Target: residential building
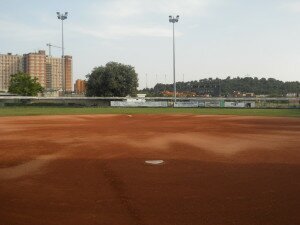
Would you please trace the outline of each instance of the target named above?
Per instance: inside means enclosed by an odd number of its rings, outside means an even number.
[[[45,51],[41,50],[36,53],[32,53],[24,54],[24,72],[31,75],[33,77],[34,77],[38,78],[38,82],[40,83],[42,87],[46,88],[46,56]]]
[[[63,78],[62,69],[62,58],[58,57],[59,58],[47,56],[45,50],[40,50],[40,51],[33,53],[24,54],[23,56],[19,55],[12,55],[11,53],[5,54],[0,54],[0,91],[8,92],[8,89],[10,80],[10,76],[19,72],[24,72],[32,76],[37,78],[39,83],[48,91],[63,91],[65,86],[67,92],[72,92],[72,56],[65,56],[64,65],[65,75],[65,79]]]
[[[66,85],[65,83],[66,90],[67,92],[71,92],[72,90],[72,56],[65,56],[65,68],[64,66],[65,70],[65,79]]]
[[[77,94],[85,94],[86,92],[86,81],[84,80],[77,79],[74,85],[74,92]]]
[[[49,90],[55,91],[62,90],[62,86],[63,82],[62,77],[62,59],[60,58],[55,58],[50,56],[46,58],[46,89]]]
[[[288,93],[287,92],[286,97],[290,97],[288,98],[293,97],[298,97],[300,95],[297,93]]]
[[[19,55],[13,55],[10,53],[6,54],[0,54],[0,91],[2,91],[7,92],[8,90],[10,80],[10,76],[19,72],[24,70],[23,57]]]

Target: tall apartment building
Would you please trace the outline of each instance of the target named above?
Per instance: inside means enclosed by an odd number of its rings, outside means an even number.
[[[66,86],[66,91],[68,92],[72,91],[72,71],[73,73],[72,68],[72,56],[65,56],[64,60],[65,62],[65,79],[66,83],[65,88]]]
[[[65,85],[67,93],[72,91],[72,56],[65,56],[64,61],[65,79],[63,78],[62,69],[62,58],[57,58],[46,55],[45,51],[41,50],[39,52],[33,53],[24,54],[23,56],[18,55],[6,54],[7,55],[0,54],[0,91],[7,91],[9,86],[10,76],[18,72],[24,72],[34,77],[38,78],[39,83],[47,90],[56,91],[63,90]]]
[[[38,78],[38,82],[42,85],[41,86],[46,88],[46,56],[45,51],[42,51],[42,50],[37,53],[32,53],[24,54],[24,72],[31,75],[33,77],[34,77]]]
[[[19,72],[20,71],[24,71],[24,68],[23,57],[18,55],[13,55],[10,53],[6,54],[0,54],[0,91],[4,91],[7,92],[8,90],[10,80],[10,76]]]
[[[72,56],[65,56],[64,59],[64,68],[65,72],[66,73],[62,74],[62,59],[49,56],[47,56],[46,59],[46,88],[49,90],[60,90],[66,83],[66,91],[71,93],[72,89],[72,72],[73,74],[72,67]],[[65,75],[65,78],[62,76]]]
[[[86,93],[86,81],[84,80],[77,79],[74,85],[74,92],[77,94],[82,94]]]
[[[59,90],[61,89],[63,84],[62,69],[62,60],[61,58],[47,57],[46,62],[46,89],[51,90]]]

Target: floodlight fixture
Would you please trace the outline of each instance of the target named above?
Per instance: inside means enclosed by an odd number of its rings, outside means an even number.
[[[62,21],[66,19],[67,19],[68,15],[68,12],[63,13],[57,12],[57,15],[58,19],[62,20]]]

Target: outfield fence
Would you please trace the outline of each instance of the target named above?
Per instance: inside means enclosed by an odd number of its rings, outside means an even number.
[[[117,97],[34,97],[12,96],[0,96],[0,107],[19,106],[50,106],[73,107],[165,107],[188,108],[295,108],[300,109],[300,98],[178,98],[175,104],[172,98],[160,97],[133,98]]]

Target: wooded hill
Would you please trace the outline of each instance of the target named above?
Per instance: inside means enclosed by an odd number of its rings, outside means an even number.
[[[235,92],[248,93],[253,93],[256,95],[265,95],[277,97],[284,96],[289,93],[297,93],[299,96],[300,90],[300,81],[285,82],[271,78],[267,79],[263,78],[259,79],[256,77],[248,77],[242,78],[238,77],[234,78],[228,77],[225,79],[217,79],[210,78],[197,81],[181,82],[177,82],[177,92],[194,93],[198,96],[210,95],[214,97],[221,96],[233,96]],[[163,96],[163,92],[170,91],[168,92],[173,92],[173,84],[167,84],[167,85],[159,83],[154,86],[156,87],[149,89],[144,89],[139,92],[146,93],[150,96]]]

